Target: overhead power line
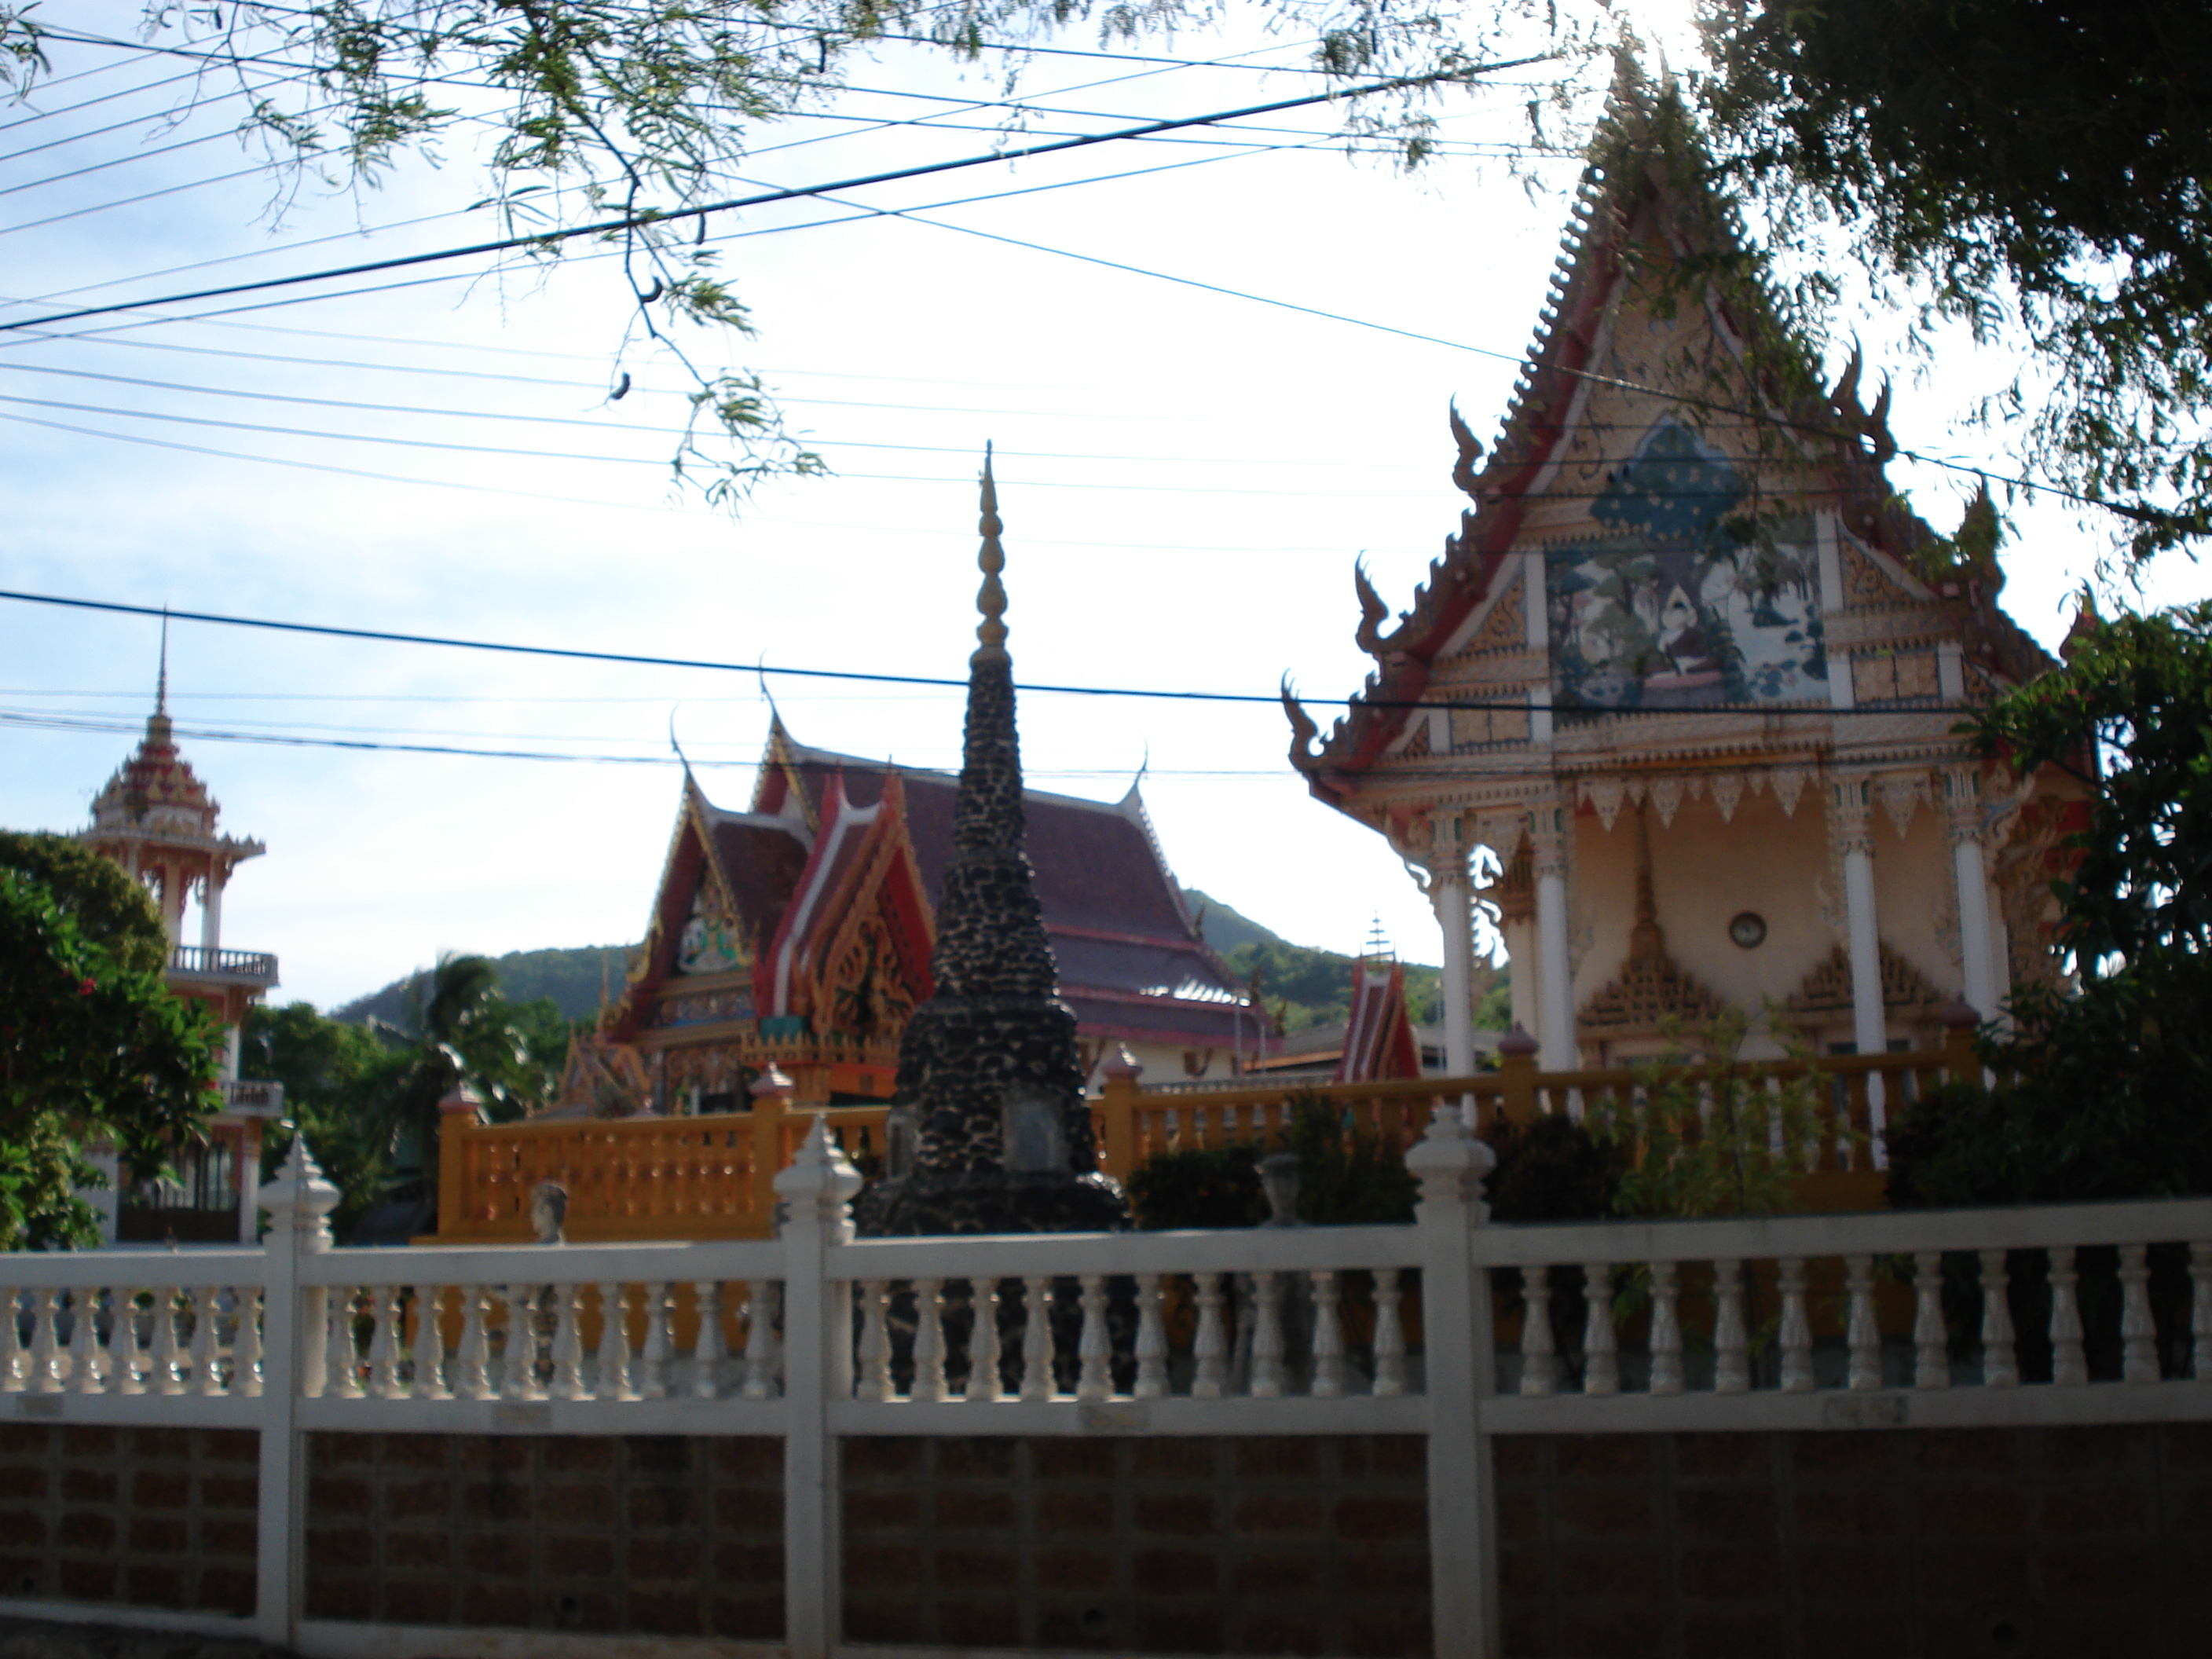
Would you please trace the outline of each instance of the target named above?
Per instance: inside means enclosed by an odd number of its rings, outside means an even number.
[[[1435,82],[1446,77],[1425,76],[1394,78],[1354,88],[1191,117],[1174,118],[1103,132],[1054,140],[1004,151],[895,169],[815,185],[794,186],[650,214],[635,214],[574,227],[140,301],[85,307],[44,317],[0,323],[0,331],[53,327],[58,324],[150,307],[177,305],[532,248],[592,236],[601,236],[821,195],[825,191],[850,190],[1020,160],[1244,118]],[[1516,66],[1503,64],[1484,67],[1487,70]]]
[[[965,688],[966,677],[925,676],[668,657],[344,627],[0,589],[0,600],[300,635],[476,651],[501,654],[759,676],[938,688]],[[1894,719],[1901,713],[1972,713],[1972,705],[1919,702],[1905,710],[1895,708],[1839,709],[1828,706],[1738,705],[1672,709],[1622,709],[1508,698],[1395,701],[1360,699],[1361,706],[1374,708],[1454,708],[1550,713],[1576,715],[1678,714],[1706,719],[1717,713],[1748,713],[1775,720],[1796,716],[1820,719],[1855,714]],[[1279,704],[1280,695],[1018,682],[1015,690],[1030,694],[1269,706]]]

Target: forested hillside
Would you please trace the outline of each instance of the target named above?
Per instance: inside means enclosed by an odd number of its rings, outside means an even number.
[[[1206,940],[1222,957],[1241,982],[1259,969],[1261,994],[1271,1013],[1280,1008],[1286,1031],[1344,1018],[1348,1012],[1352,955],[1294,944],[1197,889],[1183,892]],[[515,1005],[550,997],[565,1019],[594,1013],[599,1006],[603,967],[610,995],[620,995],[635,945],[608,945],[509,952],[494,959],[503,995]],[[359,1024],[374,1017],[404,1029],[409,1024],[416,987],[428,977],[428,968],[334,1010],[331,1018]],[[1407,971],[1409,999],[1416,1023],[1431,1024],[1439,1018],[1440,969],[1409,963]]]
[[[509,952],[494,959],[502,994],[512,1003],[525,1004],[543,997],[550,999],[566,1020],[594,1013],[600,1004],[603,964],[609,996],[620,996],[634,945],[608,945]],[[356,1024],[376,1018],[404,1029],[409,1024],[416,988],[428,978],[428,968],[331,1011],[331,1018]]]

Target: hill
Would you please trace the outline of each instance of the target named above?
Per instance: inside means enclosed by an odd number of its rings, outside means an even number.
[[[1352,957],[1344,953],[1298,945],[1199,890],[1185,889],[1183,896],[1199,918],[1202,934],[1242,981],[1259,971],[1261,996],[1269,1011],[1280,1009],[1286,1030],[1296,1030],[1347,1017]],[[515,1003],[550,997],[566,1020],[592,1014],[599,1006],[603,961],[609,992],[619,995],[635,945],[611,945],[510,952],[495,958],[504,994]],[[426,969],[334,1010],[331,1018],[359,1024],[375,1018],[404,1029],[410,1021],[416,985],[428,975]],[[1437,1019],[1442,974],[1437,968],[1409,963],[1407,975],[1409,1002],[1417,1024]]]
[[[595,1012],[600,1005],[603,965],[609,994],[619,996],[635,945],[611,945],[510,952],[494,959],[504,994],[511,1002],[524,1003],[549,997],[568,1021]],[[362,1024],[374,1018],[405,1029],[411,1020],[416,986],[428,977],[425,969],[332,1011],[331,1018]]]
[[[1199,890],[1186,888],[1182,890],[1184,901],[1196,917],[1201,936],[1214,950],[1226,956],[1231,951],[1247,945],[1286,943],[1280,936]]]

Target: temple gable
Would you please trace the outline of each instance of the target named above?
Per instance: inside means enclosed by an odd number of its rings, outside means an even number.
[[[1948,538],[1918,519],[1888,482],[1890,389],[1866,396],[1856,355],[1832,383],[1769,292],[1729,204],[1714,193],[1689,115],[1671,90],[1650,90],[1627,65],[1595,141],[1541,318],[1493,444],[1486,448],[1452,409],[1453,480],[1468,503],[1409,603],[1398,613],[1356,567],[1357,637],[1373,669],[1328,732],[1285,693],[1293,761],[1316,797],[1375,830],[1418,874],[1442,921],[1447,977],[1472,984],[1477,906],[1488,902],[1511,963],[1515,1013],[1553,1070],[1655,1054],[1662,1023],[1694,1026],[1729,1004],[1753,1015],[1756,1044],[1796,1040],[1873,1054],[1930,1032],[1932,1010],[1960,999],[1995,1016],[2014,982],[2051,977],[2045,826],[2061,821],[2081,786],[2052,769],[2021,785],[1966,747],[1959,717],[2053,665],[2002,611],[1994,507],[1978,496]],[[1472,1070],[1472,1008],[1445,1007],[1446,1069]],[[1757,1019],[1767,1005],[1789,1005],[1776,1031]]]

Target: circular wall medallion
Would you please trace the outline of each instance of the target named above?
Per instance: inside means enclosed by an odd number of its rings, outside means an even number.
[[[1729,936],[1735,945],[1747,950],[1755,948],[1763,943],[1767,933],[1767,926],[1762,916],[1754,912],[1746,911],[1735,915],[1728,925]]]

